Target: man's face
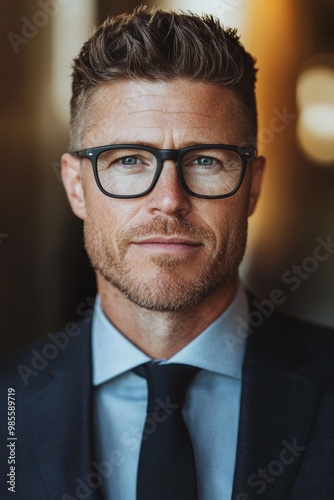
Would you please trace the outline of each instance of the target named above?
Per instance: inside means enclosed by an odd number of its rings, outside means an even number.
[[[248,215],[253,211],[258,195],[263,159],[254,160],[249,166],[243,183],[236,195],[223,199],[200,199],[186,193],[182,187],[173,161],[165,161],[161,175],[153,191],[142,197],[131,199],[115,199],[104,195],[96,185],[90,161],[84,158],[82,165],[70,155],[63,155],[63,179],[73,211],[84,220],[85,245],[94,268],[109,285],[118,289],[131,301],[147,309],[162,311],[181,311],[197,304],[218,290],[222,290],[235,281],[246,243]],[[83,148],[112,144],[126,144],[137,143],[163,149],[183,148],[193,144],[218,143],[237,145],[245,144],[247,138],[240,122],[240,107],[231,91],[217,85],[180,79],[166,82],[129,81],[106,84],[95,93],[89,112],[92,118],[83,138]]]

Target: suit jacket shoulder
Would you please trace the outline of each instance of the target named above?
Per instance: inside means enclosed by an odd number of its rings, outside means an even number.
[[[7,408],[1,407],[1,439],[3,443],[9,437],[14,444],[16,481],[15,488],[15,498],[22,500],[37,498],[41,500],[67,500],[75,498],[100,498],[98,487],[90,488],[86,481],[91,478],[93,455],[92,449],[91,410],[92,409],[90,319],[77,324],[73,323],[73,327],[48,338],[27,349],[4,360],[1,367],[0,388],[2,401],[7,398],[8,388],[15,399],[15,430],[12,436],[8,436],[7,417]],[[12,498],[12,493],[8,491],[5,474],[2,474],[0,486],[0,498]],[[9,471],[8,452],[3,446],[0,451],[1,471]]]
[[[334,365],[333,361],[334,347],[334,333],[332,329],[310,324],[272,311],[268,317],[252,316],[258,320],[258,326],[252,326],[252,317],[248,318],[250,325],[244,365],[236,468],[234,481],[233,500],[249,500],[261,495],[261,499],[317,500],[334,498]],[[255,309],[251,307],[250,316]]]

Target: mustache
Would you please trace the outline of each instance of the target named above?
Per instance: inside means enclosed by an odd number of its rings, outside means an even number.
[[[118,238],[119,245],[122,250],[128,247],[131,242],[139,241],[143,238],[159,236],[171,236],[183,238],[186,238],[194,242],[212,246],[215,242],[215,237],[212,233],[201,228],[195,226],[184,220],[176,218],[170,218],[156,217],[149,222],[141,224],[126,231],[119,233]]]

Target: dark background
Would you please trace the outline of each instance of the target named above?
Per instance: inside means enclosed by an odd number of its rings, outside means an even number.
[[[94,25],[109,15],[132,10],[136,3],[129,0],[123,3],[87,0],[55,0],[54,14],[37,14],[46,10],[41,7],[53,2],[28,0],[2,0],[0,8],[1,58],[0,96],[1,102],[0,132],[1,150],[0,190],[0,257],[1,345],[4,352],[16,349],[59,329],[68,321],[75,320],[78,305],[94,297],[95,291],[94,276],[83,249],[82,238],[82,223],[71,214],[60,180],[59,171],[60,156],[67,148],[67,114],[70,80],[69,56],[74,56]],[[245,46],[257,57],[259,68],[258,99],[260,119],[259,150],[268,157],[268,166],[261,203],[250,225],[249,248],[241,271],[245,281],[260,298],[267,299],[274,288],[280,288],[287,297],[282,309],[295,315],[317,322],[334,326],[334,254],[301,280],[297,290],[293,291],[282,280],[282,275],[312,256],[319,236],[324,239],[331,235],[334,242],[334,157],[324,165],[306,156],[296,137],[300,110],[297,105],[296,84],[303,69],[326,57],[326,65],[334,70],[334,2],[326,0],[281,1],[276,3],[260,0],[238,2],[229,0],[225,13],[242,16],[241,33]],[[273,118],[285,112],[295,116],[278,131],[273,129]],[[194,4],[155,2],[157,6],[191,8],[196,11]],[[224,11],[224,1],[214,0],[211,6],[216,14]],[[76,50],[66,45],[71,38],[78,41]],[[13,33],[24,38],[24,42],[13,39]],[[57,68],[62,67],[62,52],[64,78]],[[33,25],[24,31],[28,19]],[[59,76],[59,84],[56,91],[54,85]],[[203,2],[203,11],[210,4]]]

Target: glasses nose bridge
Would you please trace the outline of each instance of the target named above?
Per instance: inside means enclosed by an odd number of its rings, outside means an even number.
[[[158,153],[158,160],[162,167],[165,161],[170,160],[174,161],[176,165],[179,163],[180,155],[180,150],[176,150],[169,149],[165,150],[159,150]]]
[[[178,181],[182,186],[183,188],[187,190],[183,178],[181,171],[180,161],[182,157],[182,150],[172,149],[156,149],[154,152],[157,162],[157,168],[156,172],[155,179],[151,187],[152,190],[155,187],[161,176],[163,170],[164,162],[170,160],[174,161],[174,165],[178,179]]]
[[[174,162],[178,178],[182,185],[183,185],[182,174],[181,176],[180,167],[180,159],[182,154],[181,150],[173,149],[159,149],[161,150],[156,150],[156,156],[158,164],[158,176],[157,181],[161,174],[162,173],[163,167],[164,162],[170,160]]]

